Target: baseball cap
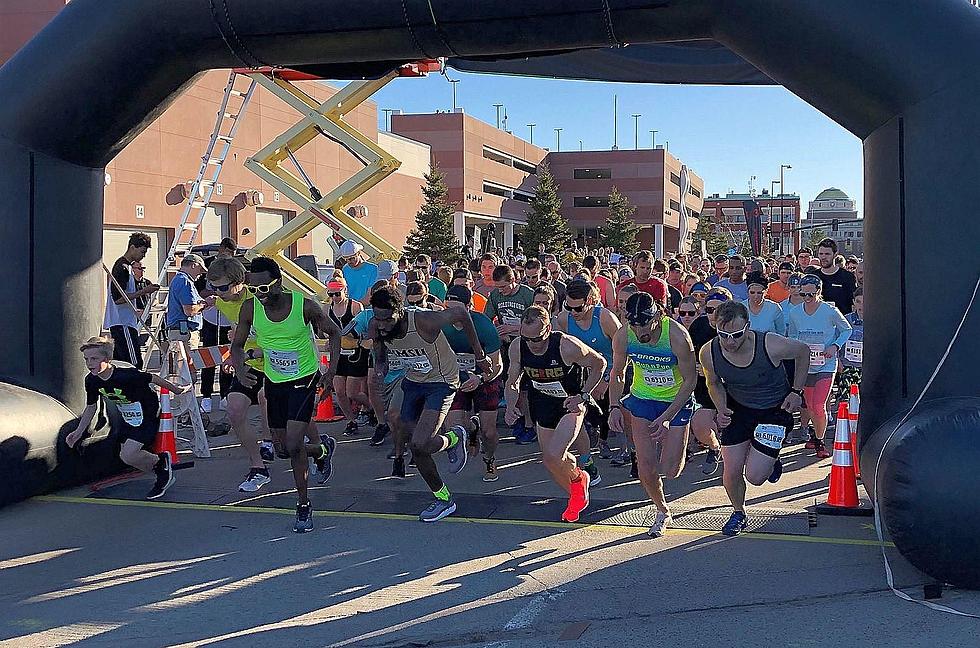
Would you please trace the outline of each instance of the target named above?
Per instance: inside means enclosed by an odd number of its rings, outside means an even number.
[[[626,313],[626,318],[629,324],[639,326],[644,326],[657,317],[658,313],[654,306],[654,297],[650,294],[642,291],[633,294],[628,299],[625,307]]]
[[[801,286],[801,283],[803,276],[801,273],[794,272],[788,279],[788,285],[791,287],[797,287]]]
[[[340,248],[339,255],[342,257],[350,257],[357,254],[363,250],[363,246],[355,241],[348,240],[343,242]]]
[[[699,282],[692,285],[688,293],[702,292],[707,293],[710,289],[710,285],[704,282]]]
[[[756,284],[765,287],[769,286],[769,281],[762,272],[752,271],[746,278],[746,284],[749,285]]]
[[[389,280],[397,274],[397,266],[392,260],[382,260],[378,265],[377,280]]]
[[[778,269],[781,270],[785,270],[794,271],[795,267],[793,263],[789,262],[782,262],[784,263],[780,263]]]
[[[204,266],[205,264],[203,257],[198,254],[194,253],[188,253],[183,257],[181,261],[181,265],[196,263]]]
[[[446,296],[446,301],[456,301],[468,305],[472,302],[472,293],[468,287],[460,285],[455,285],[448,288]]]

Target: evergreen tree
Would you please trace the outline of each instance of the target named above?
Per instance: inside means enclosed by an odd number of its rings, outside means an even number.
[[[443,175],[438,167],[434,166],[429,173],[425,175],[426,184],[422,189],[424,202],[416,216],[416,227],[409,233],[404,249],[405,254],[411,258],[421,254],[427,254],[435,260],[440,260],[448,264],[454,264],[460,257],[460,247],[454,233],[454,215],[457,205],[448,201],[448,189]]]
[[[540,244],[544,243],[546,251],[560,255],[571,246],[572,234],[566,219],[561,214],[562,204],[558,194],[558,186],[546,163],[538,165],[538,183],[534,197],[530,202],[530,208],[525,211],[527,222],[521,233],[521,246],[531,254],[535,254]]]
[[[821,229],[812,229],[805,244],[808,247],[816,254],[817,248],[820,241],[828,237],[825,231]]]
[[[711,218],[703,214],[698,218],[698,225],[694,233],[691,246],[691,251],[700,255],[701,247],[701,240],[705,241],[705,245],[708,255],[713,257],[719,254],[725,254],[731,246],[727,237],[718,231],[718,226],[712,222]]]
[[[637,239],[640,229],[633,217],[636,209],[629,201],[628,197],[620,193],[614,185],[608,201],[608,216],[601,230],[600,243],[601,247],[611,247],[621,254],[632,255],[640,249]]]

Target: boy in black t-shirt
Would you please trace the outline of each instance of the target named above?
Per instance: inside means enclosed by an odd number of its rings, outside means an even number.
[[[146,473],[153,472],[157,479],[146,499],[158,499],[175,482],[169,453],[154,454],[150,451],[159,430],[159,397],[149,385],[154,384],[180,395],[190,390],[190,386],[178,386],[160,377],[142,371],[126,363],[113,362],[113,340],[106,337],[96,337],[89,340],[80,347],[90,373],[85,377],[86,405],[75,430],[66,437],[67,446],[73,447],[82,437],[96,414],[99,398],[104,397],[116,405],[125,423],[118,432],[123,441],[119,456],[125,463]]]

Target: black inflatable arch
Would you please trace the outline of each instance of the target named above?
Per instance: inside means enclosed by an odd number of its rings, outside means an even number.
[[[865,470],[876,462],[884,422],[907,411],[944,353],[980,271],[980,230],[970,178],[980,166],[980,123],[974,111],[980,88],[980,13],[963,0],[552,0],[345,0],[74,0],[0,71],[0,249],[6,261],[0,304],[0,504],[89,476],[63,445],[64,432],[82,406],[84,366],[76,345],[101,327],[101,243],[104,166],[203,70],[277,64],[340,78],[372,74],[421,57],[448,56],[456,67],[515,74],[655,82],[781,83],[863,140],[865,157],[866,306],[869,347],[866,354],[861,429]],[[921,569],[952,583],[980,588],[980,573],[964,566],[980,564],[980,504],[974,494],[980,459],[974,451],[948,456],[943,447],[976,448],[976,372],[980,317],[973,312],[928,396],[956,398],[956,416],[944,416],[941,402],[930,404],[895,432],[882,458],[883,477],[877,480],[888,529],[900,550]],[[970,532],[943,536],[943,526],[912,527],[910,521],[927,512]],[[84,464],[89,468],[112,468],[107,452]],[[914,447],[917,470],[894,470],[907,465],[908,449]],[[936,489],[927,479],[947,479],[952,489]],[[943,546],[943,561],[922,548]]]

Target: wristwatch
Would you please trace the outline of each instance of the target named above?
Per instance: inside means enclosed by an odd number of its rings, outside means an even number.
[[[582,392],[580,396],[582,403],[588,406],[595,406],[595,401],[591,395],[591,394],[587,392]]]
[[[802,398],[804,398],[804,390],[791,388],[791,393],[795,393],[796,394]]]

